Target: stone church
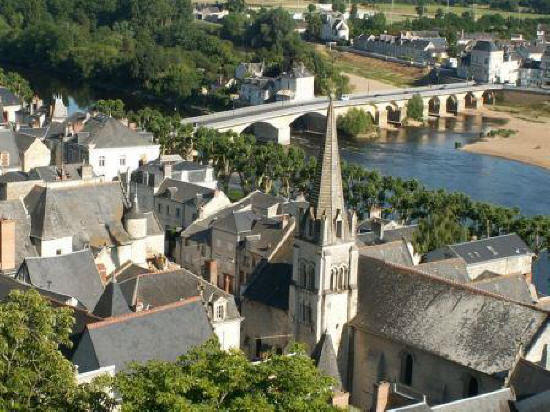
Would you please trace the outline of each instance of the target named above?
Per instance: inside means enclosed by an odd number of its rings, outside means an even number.
[[[259,356],[261,350],[281,351],[292,340],[306,344],[319,368],[338,380],[338,392],[349,392],[349,403],[364,410],[380,410],[425,401],[431,406],[510,387],[513,391],[510,375],[515,374],[514,382],[528,382],[531,377],[518,378],[518,364],[527,362],[542,375],[548,375],[550,332],[547,310],[515,300],[496,291],[489,291],[448,280],[444,276],[393,263],[373,252],[378,246],[363,246],[356,240],[357,216],[345,209],[334,108],[332,101],[328,107],[326,133],[321,146],[314,183],[308,206],[299,209],[293,243],[286,257],[260,266],[243,296],[241,304],[243,323],[241,347],[253,358]]]

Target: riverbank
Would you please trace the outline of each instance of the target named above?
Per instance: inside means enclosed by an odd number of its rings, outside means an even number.
[[[465,145],[462,150],[473,153],[495,156],[545,168],[550,170],[550,118],[538,117],[534,119],[500,110],[498,112],[487,107],[482,108],[482,114],[487,117],[493,117],[507,120],[503,128],[515,130],[518,132],[511,137],[487,137],[473,143]]]

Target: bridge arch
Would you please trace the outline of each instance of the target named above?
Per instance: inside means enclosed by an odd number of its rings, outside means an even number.
[[[267,142],[271,141],[276,143],[281,141],[281,128],[276,127],[272,123],[265,121],[261,121],[252,123],[243,129],[241,133],[248,134],[253,134],[257,140]]]
[[[475,96],[473,92],[468,92],[465,97],[465,108],[470,109],[476,109],[478,106],[478,100],[476,96]]]
[[[495,92],[492,90],[487,90],[483,92],[482,98],[483,104],[495,104]]]
[[[440,114],[440,110],[441,102],[438,96],[434,96],[428,100],[428,113],[431,114],[438,115]]]
[[[458,111],[458,100],[456,96],[457,95],[449,95],[446,100],[446,112],[449,113],[454,114],[456,115]]]
[[[402,108],[401,108],[394,102],[389,102],[385,107],[387,119],[387,123],[401,123],[401,112]]]
[[[292,120],[289,125],[292,132],[309,133],[324,133],[326,126],[326,115],[316,112],[308,112],[299,115]]]

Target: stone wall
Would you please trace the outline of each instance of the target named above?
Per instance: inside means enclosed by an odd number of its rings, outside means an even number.
[[[466,394],[469,381],[472,377],[477,379],[480,394],[494,391],[502,386],[503,380],[481,373],[420,350],[384,338],[355,328],[351,396],[351,404],[365,410],[374,405],[376,388],[376,384],[381,381],[396,382],[401,381],[402,365],[402,360],[405,354],[411,354],[413,358],[412,379],[411,387],[415,390],[426,395],[428,403],[435,404],[452,401],[463,398]]]
[[[538,93],[534,91],[517,90],[509,89],[505,89],[496,91],[496,97],[498,104],[502,104],[521,105],[525,105],[538,104],[546,102],[550,102],[550,94]]]

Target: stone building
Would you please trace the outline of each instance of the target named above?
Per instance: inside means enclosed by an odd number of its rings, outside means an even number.
[[[17,118],[17,113],[21,111],[23,107],[23,103],[21,99],[5,87],[0,87],[0,123],[16,122]]]
[[[28,172],[37,167],[48,166],[51,161],[51,156],[49,148],[37,138],[32,136],[15,132],[10,128],[0,128],[0,170],[1,174],[5,174],[9,172]]]

